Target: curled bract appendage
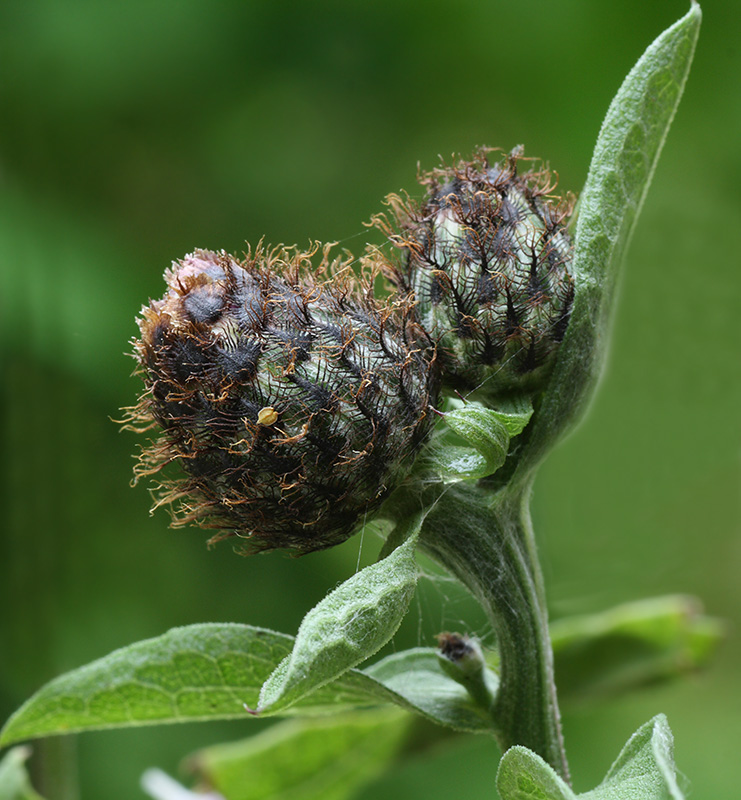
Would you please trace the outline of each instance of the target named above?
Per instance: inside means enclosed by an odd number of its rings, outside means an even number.
[[[421,203],[391,195],[386,199],[391,213],[377,216],[374,221],[403,253],[402,264],[389,266],[392,281],[415,298],[418,321],[437,345],[445,382],[449,388],[467,391],[481,388],[483,396],[542,389],[558,348],[567,328],[575,289],[569,269],[573,247],[564,225],[573,210],[573,197],[559,198],[552,195],[555,185],[548,169],[533,166],[520,172],[523,163],[530,163],[519,147],[496,164],[489,163],[489,150],[479,150],[472,161],[465,161],[421,175],[420,182],[427,190]]]
[[[127,420],[129,427],[159,427],[162,435],[142,453],[135,476],[161,473],[156,505],[170,505],[176,525],[195,523],[218,530],[212,541],[235,535],[243,538],[248,552],[284,548],[303,553],[330,547],[350,537],[362,515],[373,511],[405,475],[414,454],[434,420],[428,409],[434,394],[434,370],[417,341],[419,331],[409,318],[409,306],[404,301],[382,304],[373,299],[371,279],[357,280],[348,261],[328,261],[327,248],[317,270],[310,263],[316,252],[258,248],[241,261],[223,252],[196,251],[166,271],[167,294],[143,309],[139,324],[142,337],[134,342],[134,353],[146,390]],[[169,472],[172,461],[183,471]]]

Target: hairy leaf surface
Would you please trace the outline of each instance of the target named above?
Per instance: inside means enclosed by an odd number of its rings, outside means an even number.
[[[122,648],[90,664],[54,679],[39,690],[7,722],[0,739],[2,744],[45,735],[76,731],[174,722],[246,717],[244,703],[255,705],[260,687],[276,666],[292,650],[293,637],[248,625],[212,623],[175,628],[161,636]],[[353,705],[367,697],[367,692],[357,686],[358,682],[368,683],[363,677],[357,675],[327,693],[317,692],[305,704],[316,712],[342,706],[349,700]]]
[[[659,714],[640,728],[629,740],[602,783],[592,791],[577,795],[573,791],[544,760],[528,749],[520,746],[513,747],[503,755],[498,771],[497,786],[501,800],[593,800],[684,800],[684,796],[678,786],[673,758],[673,739],[666,718]]]
[[[407,610],[417,583],[418,569],[414,555],[417,531],[423,517],[420,515],[409,538],[386,557],[360,571],[329,594],[306,615],[300,626],[291,654],[281,662],[262,687],[257,712],[269,710],[273,713],[294,703],[313,690],[330,682],[378,651],[396,632]]]

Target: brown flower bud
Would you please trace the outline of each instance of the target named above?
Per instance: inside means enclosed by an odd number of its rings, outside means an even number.
[[[357,281],[347,260],[329,263],[327,247],[318,272],[311,272],[311,252],[259,248],[242,261],[223,253],[197,250],[165,272],[168,288],[164,297],[144,308],[139,323],[142,338],[134,342],[134,354],[147,391],[129,413],[128,427],[161,427],[161,436],[142,453],[135,477],[156,473],[176,461],[186,475],[161,478],[156,505],[170,505],[176,526],[191,523],[220,530],[211,541],[234,535],[243,537],[250,552],[286,547],[303,554],[339,543],[352,534],[362,516],[373,511],[405,475],[414,454],[434,420],[428,409],[434,390],[434,371],[417,343],[418,330],[408,319],[409,308],[402,302],[381,304],[372,297],[372,280]]]

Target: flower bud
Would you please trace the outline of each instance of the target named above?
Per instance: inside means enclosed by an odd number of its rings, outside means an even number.
[[[177,462],[186,476],[163,478],[154,505],[170,505],[175,526],[191,523],[220,530],[211,541],[235,535],[245,538],[247,552],[286,548],[305,553],[341,543],[352,534],[361,516],[374,510],[405,475],[413,455],[434,420],[428,409],[434,389],[434,371],[417,343],[418,332],[403,301],[383,305],[373,299],[372,280],[357,281],[348,262],[329,263],[326,249],[317,275],[310,272],[312,252],[260,248],[240,261],[222,252],[197,250],[166,271],[167,294],[143,309],[134,354],[147,391],[129,413],[128,428],[161,427],[161,437],[143,452],[135,472],[137,479]]]
[[[448,676],[463,686],[478,706],[483,709],[490,709],[498,690],[498,678],[488,668],[479,642],[475,639],[457,633],[443,632],[437,636],[438,642],[437,656],[439,665]]]
[[[392,195],[388,199],[392,220],[381,214],[374,221],[405,254],[402,265],[390,268],[392,280],[415,298],[417,319],[436,344],[445,382],[450,389],[481,390],[487,395],[541,389],[567,325],[574,295],[573,279],[568,271],[573,249],[563,224],[573,209],[573,198],[552,198],[553,184],[547,169],[532,169],[518,174],[518,165],[524,160],[518,148],[496,165],[490,165],[486,150],[479,151],[471,162],[463,162],[422,175],[419,180],[428,192],[420,203]]]

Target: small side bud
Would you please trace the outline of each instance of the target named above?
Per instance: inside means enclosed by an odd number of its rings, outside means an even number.
[[[488,670],[481,646],[477,640],[466,635],[444,632],[437,635],[438,645],[438,661],[445,674],[463,686],[478,706],[487,710],[492,706],[498,685],[496,677]]]
[[[435,393],[435,370],[416,339],[419,334],[403,301],[383,304],[373,299],[372,276],[357,280],[348,261],[329,262],[326,248],[317,272],[312,267],[313,252],[259,248],[241,261],[223,252],[196,250],[165,273],[168,288],[163,298],[144,307],[139,323],[141,338],[134,341],[134,353],[146,391],[127,419],[129,428],[159,427],[162,436],[144,451],[135,472],[136,478],[163,472],[155,505],[169,505],[176,525],[192,523],[220,530],[211,541],[234,535],[244,538],[248,552],[284,548],[304,553],[338,544],[353,533],[361,517],[376,510],[387,494],[403,479],[434,418],[428,410]],[[169,473],[174,462],[186,475]]]
[[[481,390],[485,395],[537,390],[544,385],[557,349],[565,333],[574,296],[574,282],[569,270],[573,247],[564,226],[573,209],[573,198],[553,197],[555,184],[548,169],[532,167],[519,171],[524,158],[521,149],[516,149],[499,163],[489,164],[489,151],[481,150],[470,160],[421,175],[420,182],[427,190],[421,203],[391,195],[387,200],[391,215],[377,215],[374,222],[403,253],[402,263],[388,266],[393,281],[415,299],[418,320],[436,344],[445,382],[450,390]]]

